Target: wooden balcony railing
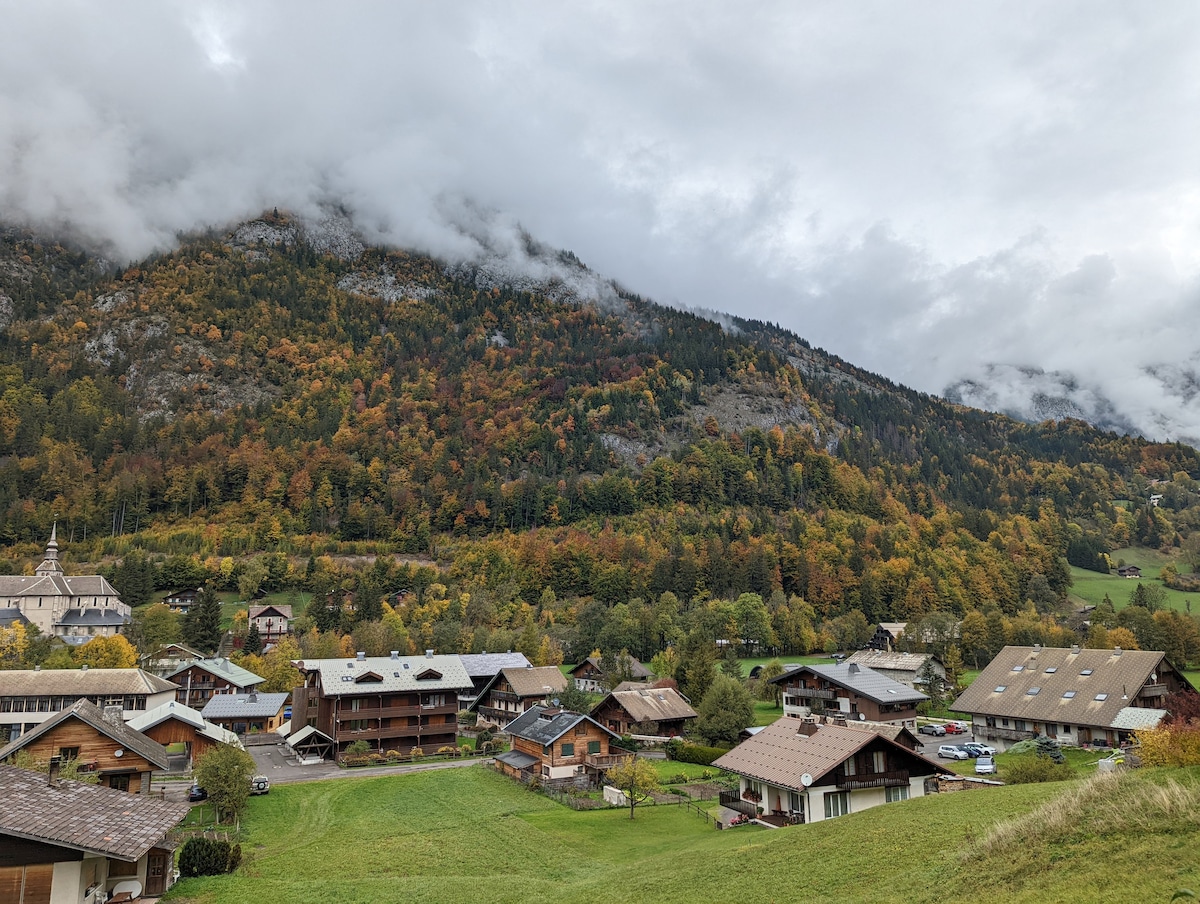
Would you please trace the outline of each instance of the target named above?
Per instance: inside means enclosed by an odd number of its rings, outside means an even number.
[[[816,699],[831,700],[836,699],[836,695],[835,691],[812,688],[793,687],[785,687],[785,694],[804,699]]]
[[[1147,698],[1157,698],[1167,696],[1168,692],[1168,686],[1161,684],[1155,685],[1146,685],[1141,690],[1141,696]]]
[[[910,780],[910,774],[906,769],[886,772],[850,775],[846,775],[840,772],[837,776],[836,783],[839,788],[850,790],[881,787],[894,787],[908,785]]]
[[[1035,732],[1024,730],[983,726],[983,727],[976,726],[975,733],[978,738],[988,740],[1004,740],[1019,741],[1033,738],[1037,736]]]
[[[585,763],[588,767],[600,770],[606,770],[620,763],[634,754],[630,753],[619,753],[617,754],[587,754],[585,757]]]

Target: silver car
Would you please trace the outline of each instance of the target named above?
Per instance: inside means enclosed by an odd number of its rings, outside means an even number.
[[[997,767],[993,757],[984,755],[977,758],[975,764],[975,773],[979,775],[988,774],[997,774]]]
[[[938,751],[938,757],[942,758],[958,760],[966,760],[971,758],[969,753],[960,746],[944,744],[939,746]]]

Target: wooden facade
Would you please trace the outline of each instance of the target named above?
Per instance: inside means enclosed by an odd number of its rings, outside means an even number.
[[[215,673],[211,667],[206,667],[198,663],[194,663],[171,675],[170,680],[180,686],[176,694],[177,701],[194,709],[201,710],[215,694],[235,694],[251,692],[263,679],[257,676],[252,676],[258,680],[245,684],[238,684],[236,678]]]
[[[142,733],[147,737],[165,746],[172,744],[182,743],[186,745],[190,761],[194,763],[212,748],[220,746],[220,742],[199,733],[194,726],[174,719],[168,719],[158,724],[146,729]]]
[[[512,751],[497,757],[497,765],[508,774],[535,773],[548,780],[559,780],[583,774],[597,775],[613,765],[615,761],[630,754],[624,751],[614,752],[610,745],[617,737],[589,716],[559,709],[534,706],[506,728],[512,743]]]
[[[292,724],[294,730],[309,724],[334,740],[340,752],[353,741],[366,740],[373,750],[396,750],[406,755],[415,747],[430,753],[443,746],[456,746],[458,699],[454,692],[395,692],[338,697],[323,697],[318,686],[305,686],[293,689]]]
[[[77,719],[68,719],[51,728],[22,747],[36,760],[47,763],[54,756],[77,760],[84,771],[98,773],[100,785],[134,793],[149,791],[152,772],[158,767],[134,751],[126,748],[93,727]]]

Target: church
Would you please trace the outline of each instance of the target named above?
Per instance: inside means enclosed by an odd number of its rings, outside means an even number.
[[[101,575],[69,576],[65,574],[59,561],[55,525],[52,531],[43,560],[33,576],[0,575],[0,626],[18,622],[37,626],[44,635],[55,635],[70,645],[80,645],[97,636],[106,636],[121,633],[130,620],[130,607],[122,602],[116,589]]]

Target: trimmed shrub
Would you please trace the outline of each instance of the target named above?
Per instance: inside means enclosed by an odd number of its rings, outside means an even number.
[[[1035,783],[1073,779],[1073,773],[1069,766],[1062,764],[1057,764],[1046,755],[1022,756],[1011,761],[1004,767],[1003,780],[1009,784]]]
[[[222,874],[233,871],[240,863],[243,855],[239,844],[231,846],[228,841],[212,839],[197,836],[187,840],[180,851],[179,868],[181,877],[190,877]]]
[[[437,751],[437,755],[448,756],[454,756],[458,753],[458,749],[456,747],[447,745],[440,747]]]
[[[419,760],[425,755],[423,749],[419,747],[415,747],[410,751],[410,755],[413,761]]]
[[[728,751],[719,748],[690,744],[674,739],[667,744],[667,757],[676,761],[704,765],[710,765],[716,759]]]
[[[358,756],[367,754],[370,750],[370,746],[368,742],[364,740],[356,740],[347,746],[345,753],[351,756]]]

